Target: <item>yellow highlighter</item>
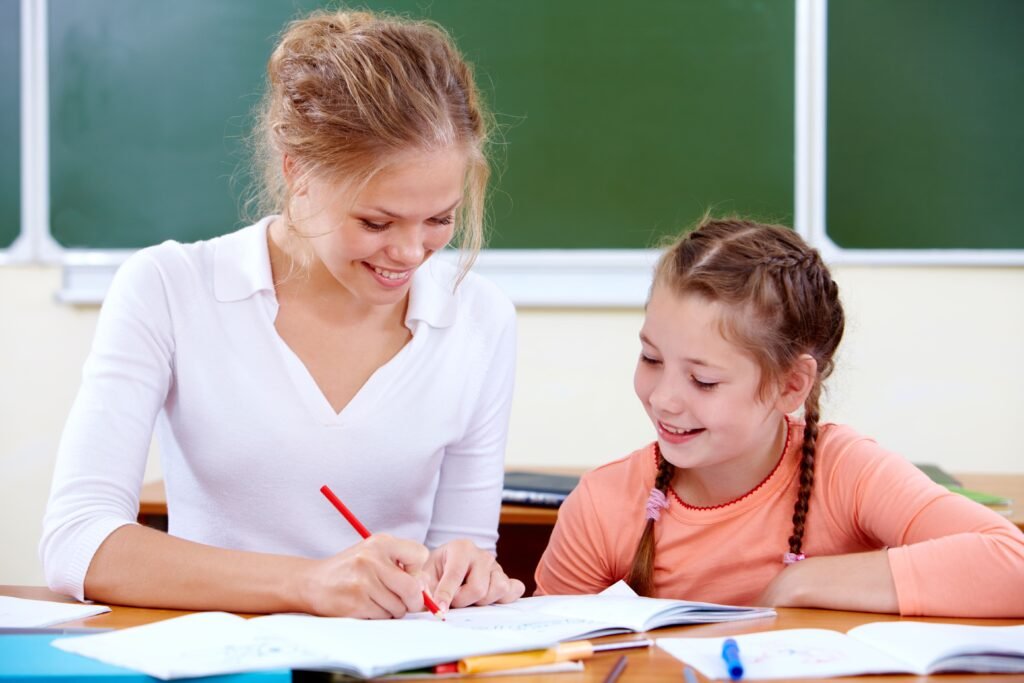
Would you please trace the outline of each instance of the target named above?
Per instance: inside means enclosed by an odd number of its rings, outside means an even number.
[[[648,647],[652,644],[652,640],[637,640],[595,644],[590,641],[584,640],[562,643],[550,648],[513,653],[470,657],[458,661],[458,673],[471,674],[528,667],[587,658],[599,652]]]

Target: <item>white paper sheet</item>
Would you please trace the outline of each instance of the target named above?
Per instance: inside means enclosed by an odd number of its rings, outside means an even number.
[[[57,602],[0,596],[0,627],[15,628],[45,627],[85,618],[110,611],[109,607],[101,605]]]

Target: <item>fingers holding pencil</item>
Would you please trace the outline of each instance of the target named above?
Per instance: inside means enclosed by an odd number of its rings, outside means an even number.
[[[427,549],[418,543],[381,534],[376,534],[331,557],[313,561],[310,571],[302,578],[302,591],[310,613],[326,616],[346,616],[360,618],[399,618],[410,612],[422,611],[424,607],[423,595],[424,581],[421,570],[429,555]]]
[[[410,552],[415,547],[416,557],[411,560],[406,560],[397,555],[393,558],[392,567],[397,567],[402,572],[418,577],[421,586],[420,594],[423,606],[433,614],[443,619],[443,612],[429,595],[427,578],[421,573],[426,560],[422,553],[430,554],[422,545],[396,539],[384,535],[382,543],[401,542]],[[356,516],[327,485],[323,485],[319,490],[364,540],[363,545],[369,546],[372,533],[359,520]],[[406,586],[393,584],[408,584],[405,579],[390,570],[376,578],[389,577],[391,582],[383,581],[384,586],[393,589],[397,588],[395,595],[403,596]],[[405,611],[399,614],[394,611],[393,601],[388,594],[378,591],[373,594],[378,596],[378,605],[394,617],[403,616]],[[410,611],[417,611],[403,598]],[[380,598],[391,604],[380,604]]]

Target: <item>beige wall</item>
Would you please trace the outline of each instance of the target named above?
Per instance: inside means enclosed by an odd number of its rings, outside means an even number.
[[[1024,269],[970,268],[898,268],[836,267],[835,271],[848,310],[848,331],[824,410],[826,418],[848,422],[913,460],[935,462],[952,471],[1024,472],[1024,432],[1018,427],[1020,410],[1024,405],[1024,305]],[[40,584],[42,580],[35,550],[60,430],[74,395],[95,324],[96,309],[65,306],[54,302],[61,275],[58,268],[0,266],[0,565],[0,583]],[[651,431],[632,393],[632,370],[639,348],[636,339],[642,317],[640,310],[521,310],[520,315],[520,360],[508,455],[509,465],[567,465],[588,467],[625,454],[651,439]],[[159,476],[157,465],[148,476]]]

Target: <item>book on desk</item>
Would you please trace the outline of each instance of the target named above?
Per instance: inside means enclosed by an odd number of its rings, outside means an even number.
[[[598,595],[547,596],[521,599],[515,603],[448,610],[443,622],[426,613],[411,614],[400,620],[364,620],[280,614],[249,619],[222,612],[197,613],[110,633],[56,640],[56,647],[165,679],[181,678],[276,668],[329,670],[366,678],[453,662],[468,657],[546,648],[565,641],[611,634],[636,632],[672,625],[746,620],[776,615],[772,609],[639,597],[621,581]]]
[[[898,673],[923,675],[958,672],[989,673],[1024,673],[1024,626],[989,626],[899,621],[869,623],[852,628],[845,634],[837,631],[812,628],[770,631],[732,636],[743,656],[745,678],[764,680]],[[722,661],[723,638],[682,638],[658,638],[657,645],[711,679],[727,680],[729,676]]]
[[[937,465],[929,463],[915,463],[916,467],[926,474],[931,480],[953,492],[964,496],[974,501],[987,506],[997,508],[1009,506],[1014,501],[1007,497],[964,487],[961,481]]]
[[[505,475],[502,499],[503,504],[527,505],[532,506],[558,508],[579,482],[579,475],[557,474],[533,471],[507,471]]]

